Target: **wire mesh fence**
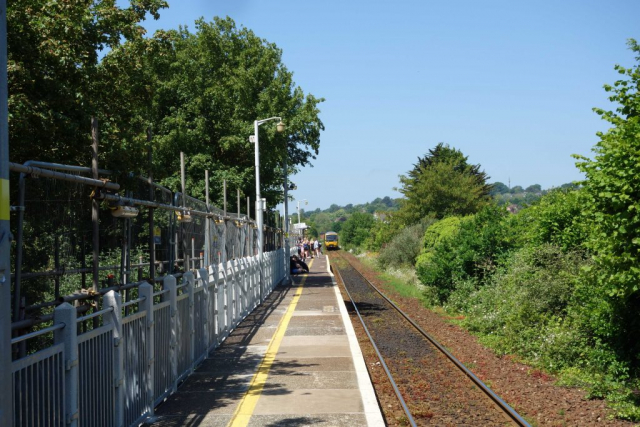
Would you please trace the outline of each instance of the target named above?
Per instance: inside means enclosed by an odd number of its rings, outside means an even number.
[[[62,302],[72,302],[81,314],[102,309],[101,296],[112,288],[122,292],[125,302],[138,298],[137,284],[146,280],[159,289],[166,274],[177,274],[252,256],[257,253],[258,229],[248,215],[227,212],[196,198],[173,191],[144,176],[113,174],[108,171],[100,171],[98,178],[112,188],[101,188],[89,179],[93,176],[90,168],[84,167],[33,162],[26,173],[20,173],[18,203],[12,216],[12,228],[17,236],[12,255],[14,266],[12,277],[13,290],[12,313],[14,336],[50,326],[53,318],[53,309]],[[48,334],[12,347],[14,360],[52,344],[52,336]],[[263,251],[272,251],[282,246],[278,238],[282,233],[271,225],[265,227]],[[99,320],[80,323],[79,329],[84,332],[100,327]],[[127,306],[126,314],[135,308]]]

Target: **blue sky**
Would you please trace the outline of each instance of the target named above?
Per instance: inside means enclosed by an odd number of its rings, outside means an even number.
[[[227,16],[283,49],[283,61],[294,73],[295,81],[306,92],[327,100],[320,106],[325,127],[317,160],[292,179],[299,185],[293,196],[309,200],[307,210],[339,205],[364,203],[383,196],[397,197],[398,175],[406,173],[418,158],[441,141],[462,150],[472,163],[480,163],[492,180],[524,186],[539,183],[545,189],[581,178],[571,154],[588,155],[597,141],[596,132],[606,130],[606,124],[592,111],[593,107],[613,108],[601,86],[618,78],[613,65],[632,66],[635,61],[625,42],[629,38],[640,39],[640,2],[636,0],[588,1],[417,1],[343,1],[174,0],[158,21],[146,21],[147,30],[176,28],[183,24],[194,30],[194,21],[200,17]],[[295,201],[289,206],[295,211]]]

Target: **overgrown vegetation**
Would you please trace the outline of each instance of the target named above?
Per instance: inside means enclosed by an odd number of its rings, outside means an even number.
[[[606,398],[621,419],[640,420],[640,318],[640,142],[640,65],[630,68],[616,67],[622,78],[605,88],[618,106],[616,111],[594,110],[612,125],[606,133],[600,133],[593,160],[579,155],[577,166],[586,174],[583,182],[544,192],[539,186],[512,189],[498,182],[489,191],[495,198],[491,204],[467,178],[444,179],[453,172],[446,161],[440,166],[419,163],[402,181],[404,198],[399,213],[391,218],[391,223],[373,226],[368,249],[379,250],[378,265],[393,268],[412,257],[407,245],[415,244],[419,220],[438,218],[423,233],[415,266],[417,276],[424,288],[421,299],[428,305],[441,306],[498,353],[515,355],[535,367],[557,375],[562,384],[584,386],[592,398]],[[520,212],[507,211],[504,206],[513,203],[515,193],[525,195]],[[640,62],[640,47],[633,39],[628,43]],[[458,151],[439,144],[426,158],[443,149]],[[420,189],[420,173],[424,174],[425,188]],[[461,153],[455,158],[467,160]]]

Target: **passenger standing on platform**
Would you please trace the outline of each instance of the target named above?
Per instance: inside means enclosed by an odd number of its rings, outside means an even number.
[[[304,259],[310,258],[310,249],[309,240],[305,238],[303,242],[304,255]]]
[[[313,243],[313,247],[315,254],[315,255],[318,259],[320,256],[319,242],[317,238],[315,238]]]

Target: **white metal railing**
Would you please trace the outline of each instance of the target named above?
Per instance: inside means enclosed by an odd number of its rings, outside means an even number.
[[[138,299],[124,305],[119,293],[111,291],[104,296],[102,311],[78,319],[74,306],[64,303],[55,308],[53,326],[29,335],[14,339],[14,343],[53,332],[54,344],[40,351],[12,362],[14,415],[14,426],[131,426],[140,424],[154,413],[154,407],[176,390],[178,386],[208,354],[220,344],[248,314],[260,304],[259,269],[257,255],[197,270],[197,278],[191,271],[184,274],[180,286],[172,275],[163,279],[163,290],[155,293],[149,283],[140,284]],[[285,270],[289,265],[283,249],[263,254],[263,278],[262,295],[264,300],[285,276]],[[77,325],[88,320],[97,320],[97,327],[81,334]],[[138,307],[134,314],[123,316],[125,305]]]

